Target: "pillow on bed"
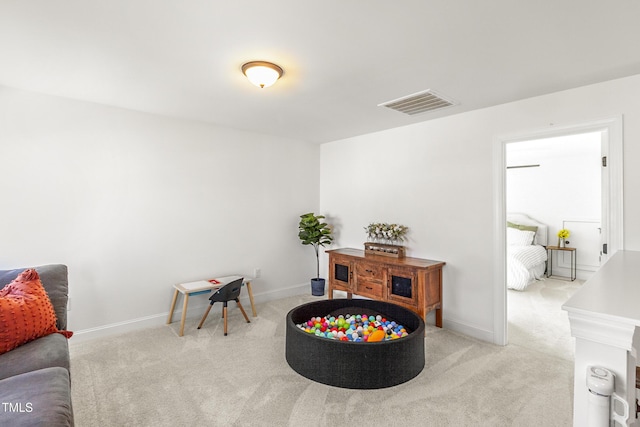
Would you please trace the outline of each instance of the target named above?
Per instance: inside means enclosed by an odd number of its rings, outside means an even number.
[[[527,230],[520,230],[515,228],[507,227],[507,245],[514,246],[527,246],[532,245],[535,234],[533,231]]]
[[[537,232],[538,228],[537,226],[527,225],[518,224],[507,221],[507,227],[509,227],[525,231],[532,231],[535,233]]]

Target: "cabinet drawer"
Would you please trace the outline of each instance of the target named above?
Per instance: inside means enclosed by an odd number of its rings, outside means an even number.
[[[359,279],[364,279],[368,281],[378,281],[382,283],[386,282],[386,273],[387,269],[383,267],[377,265],[365,263],[357,263],[356,266],[356,273]]]
[[[360,295],[369,297],[374,298],[382,298],[384,294],[384,284],[377,281],[374,282],[365,280],[358,280],[357,285],[356,293]]]

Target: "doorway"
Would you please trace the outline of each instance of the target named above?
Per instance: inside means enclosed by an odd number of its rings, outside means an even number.
[[[506,144],[506,208],[508,221],[529,218],[543,227],[536,231],[541,242],[535,241],[523,246],[507,244],[507,301],[508,343],[573,361],[573,343],[567,316],[560,306],[600,267],[601,193],[601,155],[602,131],[515,142]],[[560,246],[560,239],[570,250],[557,250],[547,251],[545,247]],[[567,229],[571,234],[565,239],[557,238],[560,229]],[[546,253],[550,259],[545,263],[543,257]]]
[[[602,251],[600,255],[602,264],[614,253],[623,247],[622,241],[622,116],[579,125],[562,127],[554,126],[550,129],[529,132],[513,136],[498,137],[495,141],[494,150],[494,230],[496,254],[494,261],[495,280],[494,343],[505,346],[508,341],[507,291],[506,280],[506,220],[507,206],[506,197],[507,167],[506,158],[507,144],[572,135],[598,132],[601,136],[601,152],[603,160],[601,179],[601,227]]]

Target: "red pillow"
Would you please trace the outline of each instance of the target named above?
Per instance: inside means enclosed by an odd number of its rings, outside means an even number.
[[[31,268],[23,272],[15,279],[0,291],[0,354],[7,352],[25,343],[52,333],[60,333],[69,339],[73,333],[69,331],[59,331],[56,326],[57,318],[53,307],[36,271]]]

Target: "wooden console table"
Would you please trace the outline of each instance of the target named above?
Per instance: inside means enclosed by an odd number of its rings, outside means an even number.
[[[363,250],[345,248],[327,251],[329,255],[329,299],[333,299],[333,292],[337,290],[346,291],[349,299],[355,294],[372,299],[391,302],[414,311],[426,322],[426,315],[432,310],[436,309],[436,326],[442,327],[442,268],[445,262],[409,257],[396,258],[377,255],[365,255]]]

